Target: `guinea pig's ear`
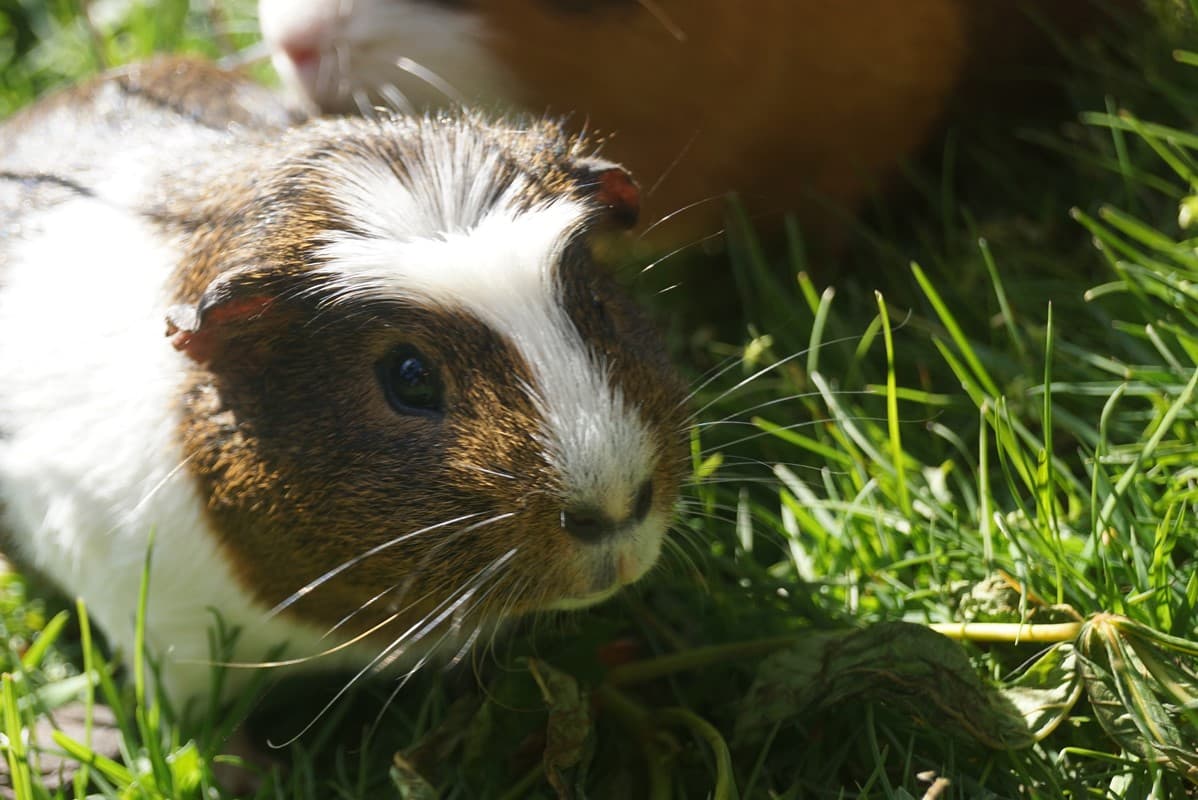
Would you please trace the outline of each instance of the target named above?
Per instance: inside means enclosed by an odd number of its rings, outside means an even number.
[[[176,305],[168,308],[166,318],[166,335],[170,337],[173,346],[201,365],[207,364],[217,356],[225,343],[235,334],[245,330],[247,325],[272,316],[272,308],[278,299],[277,279],[252,268],[230,270],[215,279],[207,287],[195,305]]]
[[[606,218],[623,228],[632,228],[638,220],[640,208],[640,190],[630,174],[619,164],[597,158],[589,158],[577,162],[578,183],[583,194],[591,198],[604,209]]]

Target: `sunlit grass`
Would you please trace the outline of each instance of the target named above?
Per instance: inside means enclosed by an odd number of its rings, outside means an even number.
[[[938,797],[1180,797],[1195,783],[1198,593],[1198,241],[1189,234],[1198,212],[1198,70],[1179,29],[1166,35],[1125,32],[1114,50],[1073,44],[1061,79],[1085,113],[1067,126],[1024,130],[1017,145],[997,133],[946,148],[944,162],[992,192],[914,174],[914,208],[878,208],[859,222],[846,260],[877,265],[824,289],[814,283],[799,227],[790,224],[782,241],[763,244],[742,212],[730,209],[724,290],[741,298],[736,335],[677,336],[680,361],[695,375],[720,362],[731,369],[696,394],[695,483],[684,500],[673,543],[653,578],[600,610],[526,625],[455,673],[428,669],[390,702],[386,676],[354,693],[294,744],[241,771],[256,776],[259,797],[552,797],[577,787],[591,797],[919,797],[935,785]],[[0,585],[0,611],[8,638],[0,697],[2,750],[18,798],[42,798],[39,747],[87,765],[64,788],[65,797],[220,797],[215,766],[234,725],[258,706],[251,726],[261,740],[288,741],[318,713],[328,687],[285,684],[184,725],[153,697],[150,662],[119,675],[92,637],[81,609],[46,614],[11,574]],[[222,55],[222,42],[249,45],[244,15],[230,15],[223,34],[202,11],[169,1],[148,12],[132,3],[94,30],[82,25],[70,4],[12,3],[0,7],[31,25],[0,73],[0,114],[20,106],[54,84],[164,49]],[[94,752],[85,733],[29,742],[20,735],[47,709],[79,699],[113,708],[122,746],[112,759]],[[664,266],[636,286],[646,294],[678,277]],[[714,287],[684,284],[669,299],[681,305]],[[1052,168],[1020,165],[1029,143]]]

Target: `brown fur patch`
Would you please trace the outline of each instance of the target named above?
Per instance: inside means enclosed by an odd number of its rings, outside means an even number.
[[[785,210],[803,211],[805,220],[819,220],[824,212],[812,193],[852,210],[869,190],[922,142],[938,119],[959,77],[967,48],[961,0],[857,0],[853,3],[783,0],[750,0],[732,3],[696,3],[691,0],[655,0],[653,5],[630,2],[583,3],[581,13],[555,12],[547,0],[511,0],[479,11],[487,20],[486,46],[517,77],[514,99],[526,107],[574,114],[574,120],[613,134],[604,151],[630,168],[646,188],[644,225],[689,204],[736,190],[766,220]],[[686,212],[655,232],[660,239],[675,243],[718,230],[723,208],[715,201]]]

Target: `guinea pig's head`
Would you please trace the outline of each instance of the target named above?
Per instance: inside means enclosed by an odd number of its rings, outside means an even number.
[[[643,97],[645,81],[677,93],[678,82],[690,76],[674,46],[683,35],[658,4],[605,0],[259,0],[259,23],[272,63],[288,91],[312,110],[340,112],[362,111],[379,102],[400,109],[457,104],[517,103],[537,110],[565,101],[554,111],[592,111],[577,104],[599,94],[609,94],[627,104],[630,80],[638,82],[633,90]],[[672,13],[689,13],[686,3],[675,3]],[[552,90],[559,85],[566,90],[565,99]],[[707,9],[693,12],[702,19]]]
[[[446,101],[502,98],[500,66],[490,57],[485,44],[487,29],[485,10],[460,0],[259,0],[259,24],[277,74],[291,93],[313,110],[356,111],[382,101],[399,108],[432,104],[443,105]]]
[[[246,182],[241,203],[219,203],[218,221],[197,226],[168,326],[174,345],[194,362],[184,391],[182,439],[190,468],[209,500],[209,520],[243,585],[267,607],[285,603],[292,614],[326,626],[350,618],[352,631],[378,625],[388,639],[419,625],[480,624],[528,612],[586,606],[641,578],[656,561],[676,503],[687,457],[685,393],[652,326],[590,252],[592,230],[635,220],[637,189],[620,167],[585,154],[586,145],[547,121],[515,127],[464,117],[448,118],[322,121],[302,127],[277,147],[287,153],[280,166]]]

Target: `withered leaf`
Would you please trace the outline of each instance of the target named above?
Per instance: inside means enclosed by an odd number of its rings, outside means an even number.
[[[951,640],[920,625],[896,622],[878,624],[864,630],[817,633],[791,648],[764,659],[735,728],[738,741],[758,737],[777,722],[809,714],[849,701],[881,703],[932,725],[948,727],[993,749],[1012,749],[1031,745],[1035,740],[1019,709],[999,691],[981,680],[961,648]]]

